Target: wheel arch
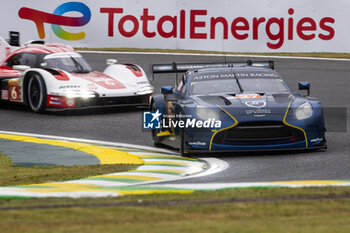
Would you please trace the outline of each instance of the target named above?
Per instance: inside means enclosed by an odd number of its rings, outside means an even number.
[[[138,65],[134,64],[114,64],[106,67],[103,73],[118,81],[133,81],[136,83],[143,80],[144,81],[149,81],[148,77],[146,73],[143,69],[143,68]],[[132,66],[133,67],[137,67],[137,68],[140,72],[141,73],[133,72]],[[142,76],[138,76],[139,73]]]
[[[165,102],[163,95],[159,94],[155,94],[153,95],[152,96],[150,101],[150,105],[149,107],[151,111],[151,109],[153,104],[155,104],[157,109],[158,109],[162,112],[166,111],[165,110],[165,104],[166,100]]]
[[[48,72],[48,71],[40,69],[28,69],[23,75],[23,83],[22,81],[23,89],[23,93],[24,103],[28,105],[28,101],[26,93],[27,93],[28,89],[28,85],[29,79],[31,76],[31,75],[36,73],[40,75],[43,79],[46,87],[46,94],[50,91],[52,87],[52,83],[54,79],[48,79],[53,75]]]

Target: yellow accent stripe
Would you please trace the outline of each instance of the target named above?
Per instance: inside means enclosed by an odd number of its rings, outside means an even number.
[[[291,100],[287,108],[283,121],[284,124],[291,127],[301,130],[304,133],[306,145],[305,149],[306,148],[307,150],[308,146],[308,142],[306,132],[301,128],[293,125],[286,122],[286,118],[290,108],[290,106],[292,102]]]
[[[74,142],[60,141],[48,139],[42,139],[33,137],[13,135],[7,134],[0,134],[0,138],[11,140],[28,142],[32,143],[45,144],[55,146],[59,146],[81,151],[95,156],[100,160],[101,164],[145,164],[142,160],[136,156],[126,152],[116,150],[109,148],[92,145],[81,143]]]
[[[167,136],[171,136],[175,134],[173,133],[172,133],[168,130],[166,131],[164,131],[157,134],[157,137]]]
[[[210,142],[209,151],[211,151],[212,143],[215,135],[220,132],[234,127],[238,124],[238,121],[229,113],[224,109],[222,108],[218,105],[216,106],[218,107],[232,118],[235,122],[234,124],[228,127],[220,129],[221,130],[218,130],[213,134]]]

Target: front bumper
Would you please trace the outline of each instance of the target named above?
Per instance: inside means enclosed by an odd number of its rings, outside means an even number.
[[[185,144],[187,151],[254,151],[277,150],[311,149],[326,148],[326,141],[324,132],[315,126],[308,126],[305,130],[301,128],[283,124],[282,122],[250,122],[247,124],[239,124],[235,127],[222,129],[213,132],[203,131],[190,132],[186,135]]]
[[[47,101],[47,110],[53,110],[77,109],[81,109],[99,107],[106,107],[129,106],[149,106],[149,99],[152,94],[145,94],[143,95],[126,96],[118,97],[105,97],[83,98],[70,98],[55,96],[49,96],[48,94]]]

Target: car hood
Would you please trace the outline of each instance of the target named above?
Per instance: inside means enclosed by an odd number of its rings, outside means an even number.
[[[92,71],[94,72],[86,73],[81,73],[83,74],[77,73],[71,73],[71,76],[75,78],[86,80],[96,85],[105,89],[125,89],[126,87],[126,85],[100,72]]]
[[[216,95],[196,96],[193,98],[197,103],[198,105],[216,109],[220,109],[225,112],[228,113],[240,122],[241,121],[261,120],[278,121],[282,121],[286,113],[289,106],[291,102],[297,102],[302,101],[291,93],[272,93],[266,94],[250,93],[245,94],[228,94]]]
[[[139,91],[139,86],[135,83],[130,82],[120,81],[101,72],[94,71],[89,73],[67,73],[71,83],[77,83],[81,87],[90,91],[96,92],[106,97],[118,95],[118,96],[129,95],[133,95]]]

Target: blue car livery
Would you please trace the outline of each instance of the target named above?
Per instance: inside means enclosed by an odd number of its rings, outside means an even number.
[[[152,130],[152,136],[155,145],[163,144],[180,149],[181,155],[195,152],[204,152],[266,150],[322,149],[326,149],[325,129],[322,105],[318,100],[309,97],[310,82],[299,82],[299,90],[306,90],[308,94],[304,96],[291,90],[280,75],[274,69],[274,62],[270,61],[256,62],[248,61],[244,62],[197,64],[163,64],[153,65],[153,73],[176,73],[176,87],[166,86],[162,87],[160,94],[154,94],[150,102],[150,111],[161,113],[161,127]],[[178,80],[177,73],[187,72]]]

